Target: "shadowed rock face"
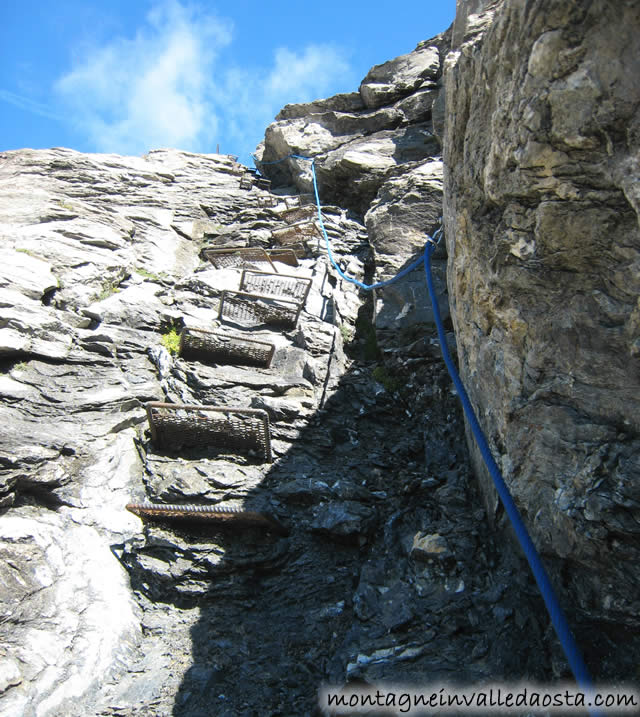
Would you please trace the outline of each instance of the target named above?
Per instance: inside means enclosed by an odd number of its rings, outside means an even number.
[[[638,479],[640,448],[640,260],[639,201],[640,11],[640,3],[562,2],[558,1],[492,3],[484,14],[469,16],[466,39],[460,27],[455,35],[456,46],[445,62],[446,114],[444,146],[445,182],[445,221],[449,260],[448,279],[462,374],[505,475],[541,551],[556,558],[555,570],[576,605],[597,620],[637,626],[640,614],[637,585],[640,574],[640,483]],[[477,455],[473,459],[492,507],[495,499]]]

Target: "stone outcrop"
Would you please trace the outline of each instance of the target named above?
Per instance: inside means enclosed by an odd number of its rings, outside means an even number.
[[[438,247],[433,269],[448,332],[476,410],[563,599],[591,669],[603,681],[636,676],[634,629],[637,625],[638,302],[637,86],[628,70],[638,58],[638,3],[627,2],[617,15],[608,4],[460,1],[453,29],[368,72],[357,92],[284,108],[266,132],[258,164],[273,181],[271,193],[231,157],[159,149],[141,158],[30,150],[0,153],[0,417],[0,712],[26,715],[163,715],[314,714],[319,686],[354,681],[418,684],[568,678],[568,669],[528,571],[505,534],[472,442],[467,452],[458,401],[442,364],[421,269],[370,295],[343,280],[331,265],[311,207],[303,203],[312,186],[309,161],[266,164],[290,153],[315,156],[324,225],[340,269],[367,283],[389,278],[418,257],[444,211],[446,243]],[[211,264],[204,252],[216,248],[274,249],[297,233],[297,266],[273,259],[278,272],[307,278],[312,285],[295,328],[218,316],[224,293],[238,290],[242,268],[266,269],[264,257]],[[259,410],[267,414],[273,463],[255,452],[204,445],[164,447],[154,441],[144,412],[148,400]],[[167,351],[182,327],[234,332],[275,345],[270,367],[196,360]],[[246,510],[269,518],[261,522],[142,522],[124,506],[145,501]]]
[[[292,154],[317,157],[316,170],[323,198],[364,214],[383,183],[395,175],[403,173],[411,163],[417,164],[439,153],[439,143],[434,133],[431,121],[432,107],[441,90],[442,61],[448,45],[448,32],[419,45],[413,52],[372,68],[362,82],[358,92],[300,105],[287,105],[266,130],[264,144],[259,148],[258,159],[266,163]],[[309,163],[291,158],[278,165],[259,164],[263,172],[281,184],[293,183],[302,192],[312,191]]]
[[[445,191],[444,213],[449,261],[448,279],[462,375],[506,477],[541,552],[555,558],[554,576],[576,608],[596,622],[637,627],[640,611],[637,589],[640,560],[638,549],[640,424],[639,326],[640,246],[638,188],[639,108],[640,3],[519,2],[476,4],[454,30],[454,47],[445,63],[446,115],[444,143]],[[485,478],[485,489],[493,511],[495,498]],[[473,455],[478,475],[485,476],[480,459]]]
[[[303,192],[313,192],[310,162],[294,158],[278,161],[290,154],[314,157],[317,180],[321,196],[351,209],[364,220],[373,252],[373,262],[367,276],[371,282],[390,278],[423,251],[425,232],[433,233],[439,225],[442,212],[442,161],[432,115],[434,105],[442,94],[442,64],[449,45],[450,32],[419,44],[413,52],[372,68],[360,85],[359,91],[301,105],[287,105],[265,131],[265,139],[258,152],[258,167],[278,186],[292,186]],[[422,271],[415,271],[404,281],[376,293],[371,306],[371,318],[379,331],[394,330],[433,322]],[[444,252],[441,248],[434,263],[435,279],[445,317],[447,312]]]
[[[387,346],[375,342],[364,296],[331,268],[307,207],[290,208],[300,197],[241,187],[247,172],[229,157],[157,150],[142,158],[24,150],[0,157],[0,215],[3,258],[2,272],[0,494],[0,712],[25,715],[182,715],[262,713],[312,714],[319,685],[355,679],[422,682],[425,674],[476,681],[499,675],[544,675],[540,602],[521,597],[522,576],[510,555],[496,550],[475,496],[455,396],[450,392],[433,333],[405,334],[420,316],[406,324],[389,322]],[[387,182],[366,224],[344,208],[324,204],[323,217],[338,263],[362,281],[371,270],[390,271],[406,260],[392,253],[390,226],[396,221],[408,227],[405,259],[418,250],[420,222],[436,221],[436,206],[417,207],[417,192],[440,192],[441,162],[429,159]],[[310,278],[311,289],[296,328],[272,329],[217,320],[223,290],[238,290],[241,268],[203,261],[206,248],[237,247],[274,248],[296,219],[312,229],[295,267],[275,262],[280,272]],[[144,411],[148,401],[259,409],[269,415],[272,464],[247,454],[184,447],[168,450],[152,441]],[[239,331],[275,344],[270,368],[205,363],[171,355],[165,347],[181,328]],[[248,523],[143,523],[124,506],[145,501],[245,509],[274,517],[287,535]],[[525,637],[537,647],[514,661],[510,655]],[[367,228],[379,238],[376,266]],[[398,201],[410,214],[396,215]]]

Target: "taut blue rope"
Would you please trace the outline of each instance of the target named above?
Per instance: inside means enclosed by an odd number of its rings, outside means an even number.
[[[506,512],[514,528],[517,538],[532,571],[559,639],[578,685],[587,692],[593,689],[591,678],[543,564],[517,508],[503,477],[492,455],[487,441],[478,421],[465,388],[447,348],[446,337],[431,273],[431,256],[436,243],[429,239],[425,247],[424,258],[426,279],[443,358],[459,396],[470,427]],[[589,711],[593,717],[601,717],[602,713],[595,711]]]
[[[431,257],[437,242],[429,237],[422,256],[391,279],[368,285],[346,275],[340,268],[333,257],[329,238],[323,223],[315,169],[315,159],[293,154],[278,160],[261,164],[276,164],[290,157],[311,162],[312,179],[318,212],[318,219],[325,239],[329,260],[343,279],[365,290],[369,290],[388,285],[401,278],[424,262],[426,280],[433,311],[443,358],[459,396],[470,427],[506,512],[514,528],[517,538],[532,571],[557,635],[578,685],[585,693],[592,693],[594,689],[590,675],[541,559],[530,536],[501,473],[491,453],[488,443],[476,416],[467,393],[447,348],[446,337],[431,273]],[[602,712],[587,708],[591,717],[604,717]]]

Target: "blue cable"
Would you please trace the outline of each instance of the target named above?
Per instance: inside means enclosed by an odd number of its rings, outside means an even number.
[[[426,279],[443,357],[448,370],[459,396],[466,416],[486,465],[534,576],[552,622],[579,687],[586,692],[591,692],[593,688],[591,677],[577,645],[544,566],[534,545],[501,473],[492,455],[486,439],[477,419],[467,393],[449,353],[443,324],[439,309],[431,272],[431,255],[435,248],[435,243],[430,240],[425,247],[424,256]],[[595,717],[602,717],[602,712],[589,710],[589,714]]]
[[[290,154],[280,159],[266,162],[259,160],[253,155],[254,161],[264,165],[272,165],[280,163],[290,158],[311,162],[311,168],[314,191],[318,213],[318,218],[325,241],[328,256],[332,265],[338,273],[344,280],[357,286],[367,291],[387,286],[402,278],[421,265],[424,259],[421,256],[409,266],[404,268],[400,272],[390,279],[368,285],[360,281],[345,274],[336,261],[333,255],[329,238],[323,221],[316,176],[315,165],[315,158],[307,157],[295,154]]]
[[[333,257],[329,238],[323,222],[315,169],[315,159],[293,154],[282,159],[261,164],[276,164],[290,158],[311,161],[312,177],[319,221],[325,240],[329,258],[333,266],[344,280],[358,286],[364,290],[370,290],[391,284],[415,269],[424,262],[426,279],[443,358],[461,401],[466,416],[480,451],[533,574],[560,642],[579,687],[588,695],[594,691],[592,680],[544,566],[493,456],[476,416],[467,393],[449,353],[446,342],[446,337],[431,273],[431,256],[437,243],[429,237],[422,256],[391,279],[368,285],[346,275],[340,268]],[[593,717],[604,717],[604,712],[588,709],[589,714]]]
[[[423,262],[423,257],[419,258],[390,279],[368,285],[361,282],[345,274],[334,259],[329,238],[322,218],[315,168],[315,160],[312,159],[312,177],[314,190],[318,212],[318,218],[325,241],[328,255],[331,263],[341,277],[346,281],[368,291],[390,285],[415,269]]]

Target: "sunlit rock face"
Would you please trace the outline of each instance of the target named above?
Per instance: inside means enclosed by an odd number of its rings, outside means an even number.
[[[187,665],[181,658],[191,650],[188,626],[171,641],[170,651],[149,643],[142,593],[166,578],[161,560],[129,557],[146,543],[141,522],[123,507],[131,501],[188,502],[237,505],[256,499],[257,488],[270,466],[231,460],[187,460],[155,451],[148,435],[144,403],[153,400],[177,403],[237,406],[265,410],[273,417],[272,448],[276,460],[286,452],[319,405],[330,397],[344,369],[340,323],[352,327],[360,302],[353,287],[328,282],[325,260],[311,253],[296,268],[278,263],[281,272],[297,272],[311,283],[304,314],[293,331],[254,330],[250,335],[274,343],[275,352],[269,372],[244,366],[215,367],[170,356],[162,337],[183,327],[214,330],[223,289],[238,290],[239,269],[217,269],[202,257],[203,246],[269,246],[272,230],[285,228],[285,201],[259,189],[239,186],[246,170],[229,157],[162,150],[140,157],[93,155],[58,149],[12,151],[0,155],[0,316],[1,399],[0,520],[0,643],[0,710],[3,714],[80,715],[97,713],[114,701],[128,705],[160,698],[169,714]],[[348,255],[352,271],[359,272],[368,251],[365,227],[346,218],[343,209],[326,207],[326,224],[336,235],[336,256]],[[125,553],[145,574],[145,589],[123,567]],[[168,607],[159,619],[165,635],[175,624]],[[176,594],[207,592],[185,580]],[[170,532],[165,557],[182,555]],[[146,685],[129,684],[126,674],[146,674]]]
[[[454,45],[445,62],[444,211],[449,262],[448,279],[461,371],[496,456],[540,550],[554,559],[554,573],[577,607],[598,620],[637,626],[640,614],[637,586],[639,576],[640,440],[640,233],[639,228],[640,72],[640,4],[631,3],[519,2],[463,3],[454,28]],[[495,496],[474,450],[474,463],[483,480],[489,505],[495,506]]]
[[[265,139],[258,152],[260,169],[279,186],[291,185],[303,192],[313,192],[311,168],[309,161],[293,158],[274,164],[268,164],[292,154],[314,157],[318,188],[323,199],[347,207],[364,220],[374,253],[370,272],[377,280],[388,279],[423,251],[426,233],[433,233],[439,225],[442,212],[442,175],[441,138],[434,124],[435,106],[444,93],[442,86],[442,64],[449,45],[450,30],[438,36],[420,43],[414,51],[372,68],[361,82],[359,91],[299,105],[287,105],[266,130]],[[378,330],[390,330],[434,322],[422,272],[414,272],[405,280],[376,294],[372,313]],[[434,260],[436,283],[445,318],[448,314],[444,266],[445,254],[442,247]]]
[[[520,593],[529,578],[493,541],[475,493],[456,397],[450,390],[427,309],[422,269],[411,273],[395,293],[378,292],[375,305],[331,266],[308,207],[282,187],[273,193],[248,183],[246,170],[229,157],[160,150],[139,158],[58,150],[5,152],[0,158],[1,310],[0,441],[0,712],[31,717],[137,714],[220,714],[312,714],[319,685],[357,679],[421,683],[426,673],[471,681],[546,673],[540,605]],[[422,231],[439,220],[442,177],[441,159],[429,157],[385,181],[365,218],[323,200],[323,220],[337,264],[358,280],[388,276],[422,251]],[[271,463],[250,452],[156,444],[144,410],[149,401],[264,412],[269,421]],[[274,257],[272,269],[310,285],[295,327],[237,324],[220,310],[224,292],[238,290],[245,269],[270,270],[255,252],[276,249],[296,218],[310,231],[292,264]],[[181,328],[233,332],[274,346],[269,367],[171,355],[167,349]],[[124,506],[143,502],[239,509],[275,518],[283,531],[271,531],[259,523],[144,523]],[[250,264],[212,265],[206,250],[251,246]],[[267,294],[277,278],[254,274]],[[537,647],[513,658],[524,638]],[[445,288],[443,256],[437,267],[440,290]],[[394,243],[396,226],[402,226],[403,243]]]
[[[230,157],[161,150],[141,158],[57,150],[6,152],[0,157],[1,291],[0,460],[0,712],[13,715],[172,714],[192,715],[257,713],[311,714],[321,683],[341,684],[353,678],[418,682],[435,668],[450,679],[460,674],[461,655],[474,654],[463,673],[472,682],[498,674],[544,674],[542,647],[506,660],[540,616],[536,603],[521,598],[511,554],[496,550],[476,500],[455,396],[450,392],[426,309],[411,291],[424,291],[421,270],[410,276],[402,294],[378,294],[374,314],[365,294],[337,274],[314,225],[315,207],[293,207],[301,198],[280,188],[273,193],[247,182],[247,172]],[[437,221],[441,193],[442,161],[431,157],[386,182],[366,221],[345,207],[322,203],[323,220],[338,265],[362,282],[372,270],[386,276],[421,251],[421,227]],[[156,444],[144,408],[151,401],[263,412],[269,419],[271,463],[249,452]],[[278,271],[310,286],[295,326],[245,325],[220,312],[224,292],[238,290],[245,269]],[[181,328],[235,332],[274,346],[269,367],[201,360],[167,351]],[[228,524],[144,523],[124,506],[143,502],[239,509],[276,518],[283,534],[246,521]],[[292,264],[274,257],[271,269],[254,252],[276,249],[297,218],[309,231]],[[249,246],[254,254],[248,266],[211,264],[206,250]],[[440,535],[450,551],[433,562],[431,552],[411,548],[425,536]],[[403,223],[405,242],[395,252],[392,227]],[[506,618],[517,610],[528,618],[514,629]],[[265,291],[278,279],[254,275]],[[416,198],[421,192],[432,197],[426,210]],[[439,287],[444,288],[444,259],[439,259]],[[495,565],[492,575],[476,569],[478,563]]]

